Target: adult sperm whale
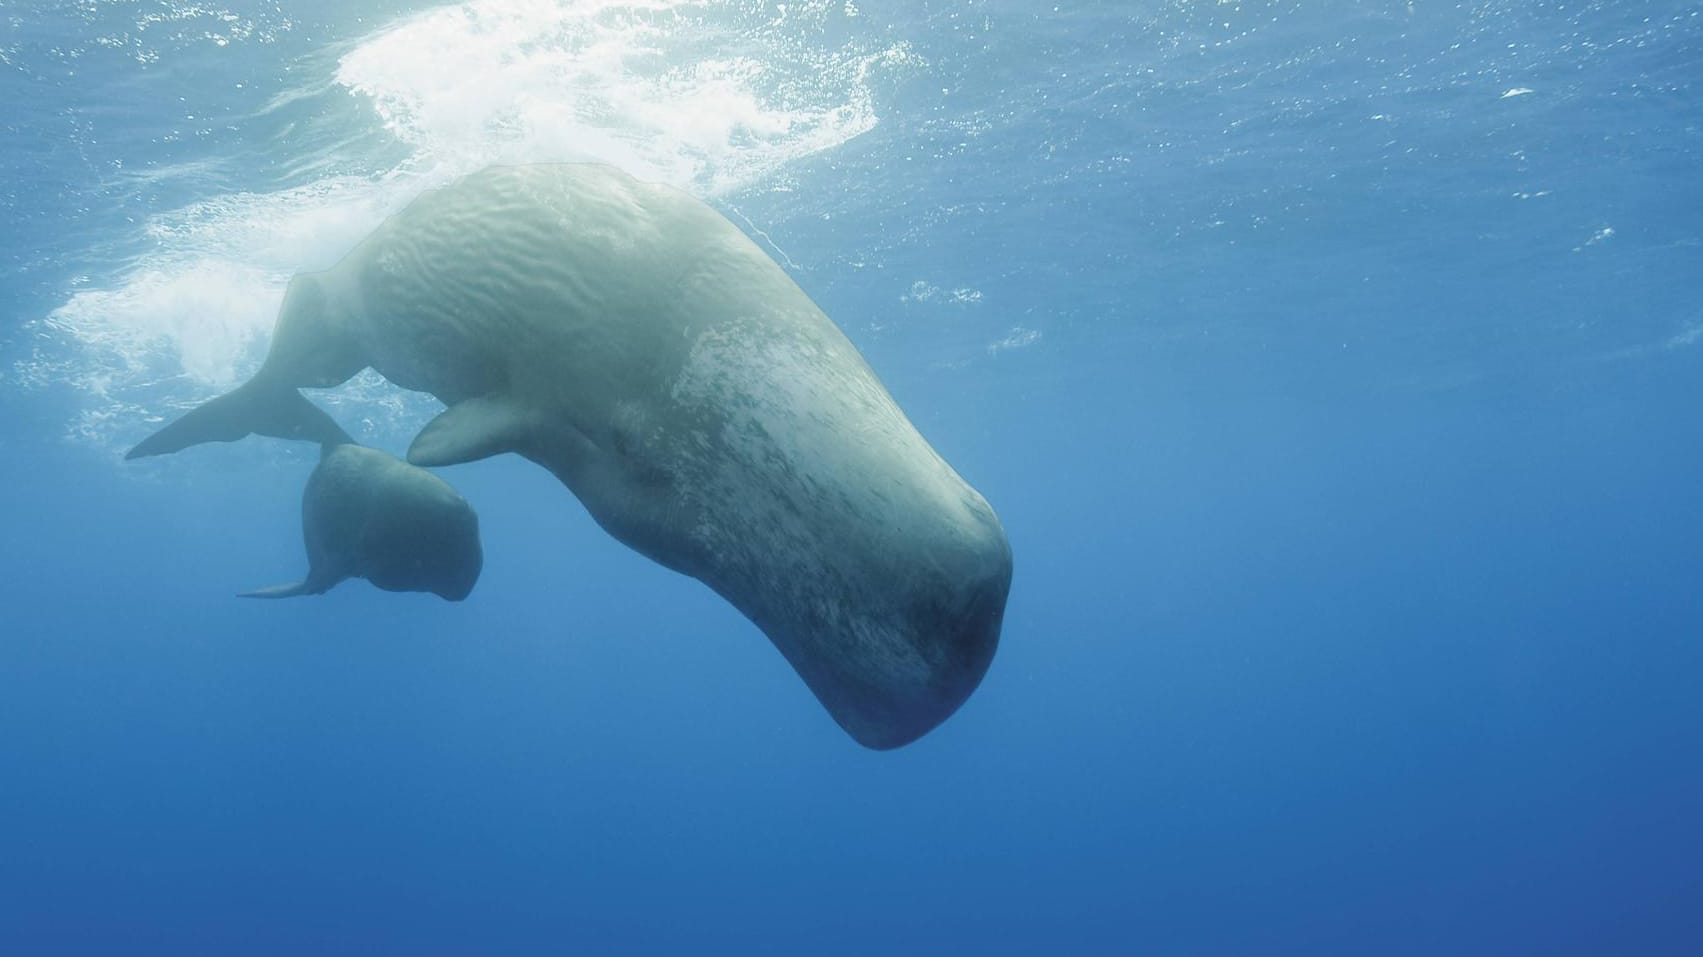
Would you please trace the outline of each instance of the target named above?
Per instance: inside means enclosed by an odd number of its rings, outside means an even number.
[[[607,165],[573,164],[490,168],[415,199],[328,271],[297,275],[287,290],[267,357],[252,381],[175,421],[131,450],[132,458],[257,432],[314,439],[315,426],[278,410],[302,398],[295,389],[335,387],[368,366],[401,387],[431,393],[448,407],[413,440],[407,458],[416,465],[447,465],[515,451],[553,472],[613,537],[669,568],[702,580],[760,627],[845,731],[870,748],[900,747],[927,732],[954,712],[981,681],[997,646],[1011,574],[1011,549],[993,509],[923,439],[849,341],[778,265],[719,213],[681,191],[639,181]]]
[[[243,597],[276,598],[321,594],[348,578],[363,578],[385,591],[428,591],[450,601],[461,601],[471,593],[483,566],[476,512],[450,485],[431,473],[380,451],[350,442],[323,446],[321,458],[304,487],[302,510],[303,534],[310,568],[304,581],[243,593]]]

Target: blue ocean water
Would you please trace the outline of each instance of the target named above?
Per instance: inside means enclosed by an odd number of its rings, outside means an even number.
[[[899,2],[892,0],[468,0],[460,4],[9,0],[0,6],[4,322],[1,357],[0,954],[1703,954],[1703,426],[1703,7],[1693,3]],[[866,752],[837,728],[757,630],[708,590],[619,546],[547,472],[511,456],[444,470],[480,512],[487,566],[465,604],[346,583],[323,597],[246,603],[233,594],[302,573],[299,501],[313,452],[259,439],[126,464],[120,454],[167,419],[254,371],[289,275],[329,265],[413,195],[489,164],[590,158],[692,190],[749,231],[842,326],[932,443],[1001,513],[1017,564],[1000,650],[979,692],[940,729],[898,752]],[[436,407],[370,376],[318,399],[363,440],[399,453]]]

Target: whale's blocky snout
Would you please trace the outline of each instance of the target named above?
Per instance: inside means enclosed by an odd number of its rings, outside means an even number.
[[[922,737],[953,715],[978,687],[993,660],[999,642],[1012,574],[1011,552],[1002,530],[993,522],[990,533],[962,556],[960,568],[972,568],[947,580],[921,575],[901,624],[909,644],[927,666],[899,677],[893,672],[885,673],[879,685],[825,704],[844,729],[862,745],[879,751],[901,747]]]
[[[454,602],[462,601],[470,595],[477,582],[482,569],[482,555],[475,542],[472,550],[463,554],[458,561],[442,568],[436,582],[431,591],[443,599]]]
[[[483,558],[477,514],[452,488],[422,470],[396,463],[401,475],[409,480],[410,498],[393,497],[368,521],[364,533],[366,576],[377,588],[395,591],[428,591],[448,601],[462,601],[473,591],[482,570]],[[419,483],[423,477],[431,483],[423,487]]]
[[[436,552],[437,558],[432,575],[432,592],[445,600],[459,602],[468,597],[475,586],[482,570],[483,557],[476,514],[463,503],[460,507],[442,519],[443,528],[437,532],[444,546]]]

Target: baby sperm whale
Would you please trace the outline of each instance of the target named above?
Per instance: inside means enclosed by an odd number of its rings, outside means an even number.
[[[302,527],[310,567],[304,580],[243,593],[243,597],[276,598],[321,594],[347,578],[363,578],[385,591],[427,591],[450,601],[461,601],[470,594],[482,570],[482,550],[476,513],[455,489],[439,477],[378,450],[351,443],[323,445],[321,459],[307,481],[302,500]]]

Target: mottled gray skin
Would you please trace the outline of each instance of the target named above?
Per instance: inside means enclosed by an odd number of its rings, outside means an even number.
[[[151,437],[132,454],[153,454],[269,428],[302,436],[301,418],[262,411],[302,387],[334,387],[369,366],[401,387],[432,393],[449,408],[417,436],[408,454],[415,465],[444,465],[515,451],[555,473],[612,536],[657,562],[703,581],[761,627],[837,721],[864,746],[890,749],[913,741],[953,713],[981,681],[997,645],[1012,568],[1007,539],[992,509],[921,437],[846,337],[774,262],[717,211],[683,193],[596,164],[491,168],[421,197],[381,226],[337,267],[291,281],[264,367],[249,384]]]
[[[476,513],[454,488],[430,472],[373,449],[353,444],[325,445],[320,463],[309,477],[303,494],[302,525],[310,569],[304,581],[245,593],[243,597],[276,598],[323,593],[347,578],[364,578],[383,590],[430,592],[452,602],[466,598],[477,582],[483,563]]]

